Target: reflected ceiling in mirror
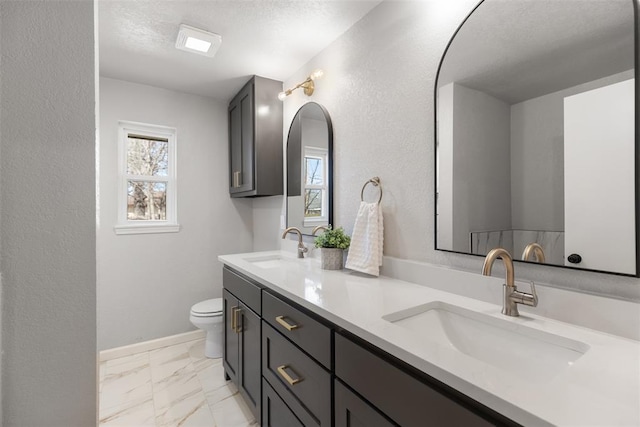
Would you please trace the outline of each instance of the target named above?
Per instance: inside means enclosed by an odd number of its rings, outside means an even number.
[[[483,0],[457,30],[442,58],[436,82],[436,249],[483,256],[494,247],[504,247],[519,260],[528,244],[537,243],[544,249],[544,264],[637,276],[636,158],[637,96],[635,62],[636,58],[637,4],[631,0],[521,0],[515,1]]]
[[[333,187],[332,176],[333,134],[330,116],[324,107],[314,102],[308,102],[300,108],[293,119],[289,131],[287,145],[287,227],[296,226],[303,234],[311,235],[314,228],[318,226],[326,226],[332,223]]]

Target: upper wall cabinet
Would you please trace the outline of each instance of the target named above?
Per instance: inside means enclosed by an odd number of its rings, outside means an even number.
[[[231,197],[249,197],[283,195],[283,151],[282,146],[283,124],[283,111],[282,102],[276,97],[282,90],[282,82],[254,76],[231,101],[229,107],[229,146],[230,160],[229,177]]]

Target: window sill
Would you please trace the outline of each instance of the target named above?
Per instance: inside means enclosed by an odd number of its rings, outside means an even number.
[[[115,234],[119,235],[142,234],[170,233],[180,232],[180,228],[179,224],[137,224],[133,225],[116,225],[114,228]]]
[[[303,219],[303,226],[327,225],[328,221],[329,220],[325,217],[316,217],[318,218],[310,219]]]

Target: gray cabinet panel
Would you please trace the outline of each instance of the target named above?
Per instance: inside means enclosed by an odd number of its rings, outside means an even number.
[[[307,426],[331,426],[331,374],[281,335],[267,323],[263,321],[262,336],[262,371],[264,377],[285,402]]]
[[[261,360],[260,356],[261,332],[260,317],[240,302],[239,320],[241,332],[240,334],[240,368],[239,391],[245,398],[256,419],[260,420],[261,394]]]
[[[223,271],[223,280],[224,288],[226,289],[259,315],[261,314],[261,288],[246,279],[237,273],[225,267]]]
[[[436,390],[343,336],[335,334],[335,372],[338,377],[402,427],[449,426],[487,427],[493,424]]]
[[[235,330],[231,327],[236,322],[232,318],[234,315],[235,310],[239,309],[239,300],[236,298],[226,290],[223,290],[224,318],[224,340],[223,363],[225,371],[232,381],[237,384],[238,383],[239,361],[239,337]]]
[[[331,330],[326,326],[290,304],[266,292],[263,295],[263,318],[272,326],[288,339],[290,340],[314,358],[328,369],[331,369]],[[290,330],[277,320],[279,317],[280,321],[290,325],[295,325],[294,329]]]
[[[254,75],[232,100],[229,105],[229,173],[230,193],[232,197],[246,197],[283,195],[283,148],[282,144],[283,126],[283,106],[277,95],[282,89],[282,82],[261,77]]]
[[[294,414],[291,410],[277,394],[265,379],[263,379],[263,395],[262,412],[263,410],[262,423],[262,427],[305,427],[299,419]]]
[[[345,387],[337,378],[334,383],[335,421],[335,427],[396,427],[398,426],[388,420],[367,403]]]
[[[260,316],[227,289],[228,282],[225,280],[223,289],[224,311],[224,340],[223,363],[227,376],[235,383],[248,406],[256,418],[260,423],[261,407],[261,329]],[[243,285],[251,289],[254,285],[238,277],[229,272],[231,280],[237,290],[243,290]]]

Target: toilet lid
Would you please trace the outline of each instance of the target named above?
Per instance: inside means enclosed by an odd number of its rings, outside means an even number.
[[[222,298],[214,298],[216,299],[211,299],[200,302],[196,304],[191,308],[191,312],[195,314],[205,315],[209,314],[217,314],[223,312],[223,302]]]

